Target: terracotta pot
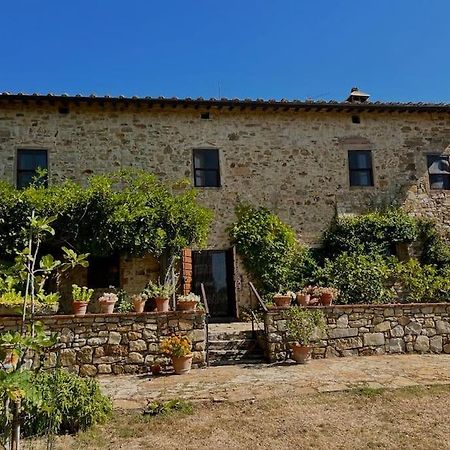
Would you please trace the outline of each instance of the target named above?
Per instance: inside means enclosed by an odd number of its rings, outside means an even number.
[[[161,372],[161,365],[159,364],[152,364],[150,368],[153,375],[159,375]]]
[[[88,306],[88,302],[78,301],[73,301],[72,304],[73,314],[77,316],[81,316],[86,314],[87,306]]]
[[[101,301],[99,302],[102,315],[103,314],[113,314],[116,301],[112,300],[108,300],[104,301]]]
[[[289,307],[291,302],[291,297],[289,296],[274,296],[273,300],[277,307]]]
[[[306,364],[311,358],[311,347],[309,346],[304,346],[297,343],[293,344],[292,345],[292,356],[295,361],[300,364]]]
[[[133,306],[136,313],[143,313],[145,308],[146,300],[141,298],[136,298],[132,300]]]
[[[169,311],[169,298],[165,298],[157,297],[155,298],[156,304],[156,308],[158,312],[165,312]]]
[[[333,296],[333,294],[327,293],[322,293],[320,299],[321,304],[325,306],[328,306],[332,304]]]
[[[310,301],[310,294],[297,294],[296,298],[298,305],[302,306],[306,306],[309,305]]]
[[[190,372],[192,364],[193,355],[191,354],[183,357],[172,357],[172,362],[175,373],[179,375],[185,374]]]
[[[194,300],[190,300],[192,301],[183,301],[177,302],[177,309],[180,311],[195,311],[196,307],[198,302]]]

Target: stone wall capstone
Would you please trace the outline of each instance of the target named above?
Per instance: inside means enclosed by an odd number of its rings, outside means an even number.
[[[323,311],[326,322],[326,330],[314,337],[318,339],[313,345],[313,357],[318,358],[338,356],[370,355],[408,353],[450,353],[450,304],[401,304],[379,305],[335,305],[328,307],[312,307]],[[272,309],[264,315],[265,337],[265,349],[267,358],[271,361],[284,359],[289,348],[286,323],[286,309]]]
[[[159,345],[162,339],[173,334],[187,336],[193,344],[193,365],[198,367],[205,365],[205,314],[201,312],[136,313],[118,314],[90,314],[80,317],[71,315],[43,316],[38,318],[47,331],[59,333],[59,342],[56,347],[46,352],[41,363],[36,357],[32,364],[41,364],[45,368],[60,366],[84,376],[94,376],[100,374],[142,373],[148,371],[156,359],[161,359]],[[0,317],[0,333],[20,329],[20,317]]]

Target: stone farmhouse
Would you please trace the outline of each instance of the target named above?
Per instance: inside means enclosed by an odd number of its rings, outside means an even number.
[[[91,96],[0,94],[0,178],[22,187],[29,182],[38,166],[48,168],[49,184],[68,178],[83,183],[92,173],[102,173],[126,167],[140,168],[154,173],[164,180],[189,178],[199,192],[199,201],[214,210],[215,216],[207,251],[184,251],[185,289],[198,290],[201,282],[206,284],[212,314],[217,317],[237,317],[241,306],[250,300],[245,273],[235,256],[226,229],[233,221],[236,202],[242,200],[268,207],[293,226],[305,244],[317,244],[323,231],[335,214],[357,213],[372,208],[391,204],[402,205],[413,214],[435,217],[441,226],[449,228],[450,182],[450,105],[442,104],[369,102],[368,95],[354,88],[345,101],[328,101],[148,98],[102,97]],[[129,259],[123,256],[92,262],[84,281],[95,287],[107,286],[113,280],[131,292],[141,290],[148,278],[159,270],[158,263],[151,257]]]

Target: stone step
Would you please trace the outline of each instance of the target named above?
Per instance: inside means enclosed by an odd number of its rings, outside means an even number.
[[[252,331],[209,331],[209,340],[214,341],[243,340],[248,339],[253,340],[254,338]]]
[[[227,340],[213,340],[209,339],[209,350],[252,350],[258,347],[258,343],[252,339]]]
[[[240,350],[211,350],[209,353],[209,361],[211,365],[224,365],[236,363],[240,362],[245,363],[253,363],[260,362],[264,361],[264,355],[260,350],[256,351]]]

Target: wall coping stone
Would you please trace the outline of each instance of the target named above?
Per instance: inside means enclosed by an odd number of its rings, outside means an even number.
[[[35,315],[35,320],[41,321],[52,320],[70,320],[106,318],[120,318],[130,319],[134,317],[162,317],[166,316],[171,317],[185,317],[189,315],[201,316],[205,315],[204,311],[169,311],[167,312],[148,312],[138,313],[134,312],[105,314],[101,313],[88,313],[84,315],[63,314],[49,315]],[[13,320],[22,320],[22,315],[4,315],[0,314],[0,321],[4,319]],[[28,317],[26,321],[29,321]]]
[[[302,308],[309,309],[329,310],[338,309],[343,309],[366,308],[384,309],[393,308],[411,308],[434,307],[450,307],[450,302],[441,302],[439,303],[397,303],[375,304],[359,304],[334,304],[327,306],[320,305],[316,306],[302,306]],[[272,307],[268,309],[268,314],[276,314],[281,311],[286,311],[291,307]]]

